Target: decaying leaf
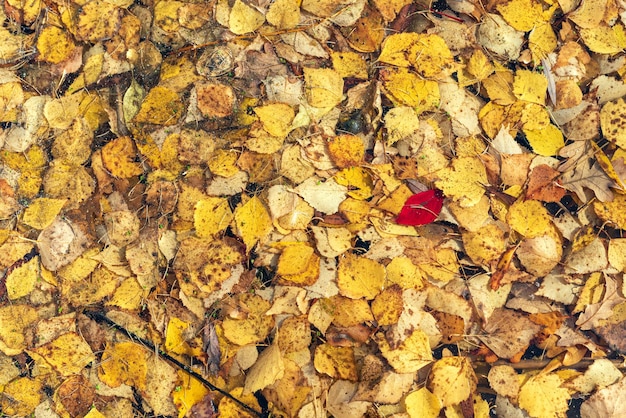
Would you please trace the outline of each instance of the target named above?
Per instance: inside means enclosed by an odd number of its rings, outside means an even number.
[[[626,353],[626,246],[622,231],[626,229],[625,57],[625,1],[525,0],[472,1],[348,0],[215,0],[206,4],[173,0],[139,3],[126,0],[52,2],[5,0],[0,15],[0,245],[0,410],[10,416],[133,416],[316,417],[399,416],[515,416],[621,416],[623,381],[616,358]]]

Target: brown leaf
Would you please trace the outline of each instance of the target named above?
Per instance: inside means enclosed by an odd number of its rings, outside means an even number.
[[[585,193],[585,189],[592,190],[597,198],[603,202],[613,200],[613,194],[610,188],[614,186],[614,182],[606,175],[597,162],[586,157],[580,159],[576,165],[571,169],[567,171],[562,175],[561,180],[564,187],[569,190],[575,192],[579,199],[583,202],[587,202],[588,199]]]
[[[546,202],[558,202],[565,194],[565,190],[559,183],[557,179],[561,173],[545,164],[534,167],[531,173],[526,192],[526,198],[538,200]]]
[[[541,326],[533,323],[530,319],[515,311],[504,308],[499,308],[494,311],[484,328],[486,334],[479,337],[499,358],[510,359],[521,351],[525,350],[537,333],[541,330]]]
[[[615,417],[626,416],[626,378],[622,378],[619,382],[600,390],[594,394],[581,405],[581,417],[588,418],[594,418]]]

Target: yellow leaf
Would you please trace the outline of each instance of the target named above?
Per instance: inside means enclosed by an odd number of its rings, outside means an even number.
[[[343,100],[343,89],[344,83],[340,74],[334,70],[326,68],[314,68],[304,67],[305,89],[307,100],[311,106],[321,108],[327,108],[336,106]]]
[[[90,347],[84,339],[78,333],[70,332],[62,335],[50,342],[32,350],[38,354],[60,374],[63,376],[68,376],[78,374],[90,363],[95,361],[95,357]]]
[[[505,236],[504,231],[495,224],[491,223],[473,232],[466,232],[462,234],[463,241],[463,245],[468,256],[477,264],[487,266],[493,261],[497,260],[506,249],[508,239]]]
[[[172,400],[179,412],[178,418],[183,418],[192,407],[203,399],[207,395],[211,392],[198,380],[192,377],[181,369],[177,370],[179,380],[174,391],[172,393]]]
[[[270,135],[278,137],[286,137],[290,130],[291,123],[295,116],[293,108],[287,104],[281,103],[270,104],[256,107],[254,111],[263,125],[264,130],[268,132]]]
[[[261,12],[240,0],[236,0],[231,10],[229,18],[229,28],[235,35],[240,35],[255,31],[257,29],[265,23],[265,17]]]
[[[83,164],[88,160],[92,152],[90,147],[93,140],[93,133],[85,118],[80,117],[75,120],[69,129],[56,136],[52,149],[52,154],[56,159],[60,158],[75,164]]]
[[[140,345],[129,341],[112,344],[107,344],[102,356],[102,360],[98,369],[98,376],[102,382],[114,388],[118,387],[122,384],[127,384],[135,387],[140,390],[145,390],[148,371],[147,359],[150,354],[145,351]]]
[[[402,288],[399,286],[392,286],[385,289],[379,294],[375,298],[372,303],[372,313],[378,324],[382,326],[397,324],[404,307],[402,295]]]
[[[147,297],[148,289],[143,288],[133,276],[124,280],[115,291],[110,300],[106,302],[106,306],[115,306],[128,311],[138,311],[145,297]]]
[[[451,356],[453,357],[445,357],[435,362],[429,376],[428,388],[441,400],[441,404],[445,407],[459,404],[470,397],[476,389],[477,383],[477,379],[469,359],[465,357]]]
[[[387,211],[395,215],[399,214],[406,201],[409,197],[413,195],[412,191],[404,184],[402,184],[394,190],[387,198],[383,199],[378,203],[377,207],[378,209]]]
[[[592,51],[601,54],[615,54],[623,51],[626,46],[624,36],[624,27],[618,23],[612,27],[601,25],[591,28],[583,28],[579,30],[579,33],[586,46]]]
[[[79,116],[79,106],[84,97],[82,93],[77,93],[68,96],[64,96],[60,98],[47,101],[44,106],[43,113],[50,127],[50,128],[63,129],[68,129],[76,118]]]
[[[265,17],[269,23],[279,29],[287,29],[294,28],[300,21],[300,1],[296,0],[276,0],[271,3]]]
[[[6,287],[9,300],[14,300],[28,295],[32,292],[39,277],[39,257],[34,257],[28,262],[23,264],[17,268],[14,269],[6,278]]]
[[[620,230],[626,228],[626,195],[622,194],[617,194],[611,202],[602,202],[598,201],[594,202],[594,211],[602,221],[610,223],[617,226]]]
[[[339,169],[360,165],[363,161],[365,153],[365,147],[362,139],[356,135],[346,134],[342,134],[331,139],[328,143],[328,149],[331,157]]]
[[[0,406],[3,413],[12,416],[29,416],[33,414],[37,406],[41,403],[43,395],[43,385],[41,381],[37,379],[33,379],[29,377],[20,377],[13,380],[6,385],[3,390],[3,395],[0,400]]]
[[[588,305],[597,304],[603,299],[605,287],[603,275],[599,272],[593,272],[585,282],[584,286],[579,296],[575,307],[572,313],[575,314],[584,310]]]
[[[424,285],[424,280],[417,266],[407,257],[402,256],[392,258],[391,262],[386,266],[387,280],[391,283],[395,283],[404,289],[412,288],[421,289]]]
[[[524,129],[524,132],[529,143],[536,154],[543,156],[556,156],[561,148],[565,146],[564,138],[561,130],[554,125],[550,124],[541,130],[531,130]]]
[[[397,373],[414,373],[431,363],[433,359],[428,337],[423,331],[416,329],[396,348],[392,348],[384,336],[380,335],[376,339],[382,354]]]
[[[106,416],[101,413],[96,407],[92,407],[89,411],[84,417],[85,418],[106,418]]]
[[[425,387],[422,387],[416,391],[409,393],[404,400],[406,410],[410,418],[435,418],[439,417],[441,407],[441,403],[438,397],[436,396]]]
[[[337,283],[342,294],[350,298],[356,299],[363,298],[370,300],[374,298],[382,289],[385,281],[385,270],[384,266],[373,260],[355,255],[351,253],[346,253],[340,258],[337,276]]]
[[[213,236],[227,228],[234,218],[227,199],[216,197],[206,197],[196,202],[194,216],[194,226],[196,230],[196,234],[200,237],[205,238],[209,238]]]
[[[488,96],[494,104],[503,105],[509,105],[515,102],[516,99],[512,91],[512,86],[514,78],[512,71],[506,68],[502,68],[496,65],[496,72],[483,81],[483,86],[484,86]]]
[[[298,243],[286,246],[281,253],[278,262],[276,273],[280,275],[290,275],[299,274],[304,272],[310,259],[314,253],[314,249],[309,245],[302,243]]]
[[[37,19],[41,11],[42,6],[45,6],[43,1],[39,0],[30,0],[26,1],[14,0],[7,0],[5,8],[8,15],[9,11],[13,13],[19,13],[19,18],[24,26],[31,26],[33,22]]]
[[[523,124],[523,130],[542,130],[547,128],[550,124],[550,117],[548,112],[544,106],[535,103],[531,103],[519,101],[511,108],[515,113],[518,109],[521,113],[520,120]]]
[[[569,17],[575,24],[581,28],[591,28],[596,27],[601,24],[602,21],[605,17],[605,13],[607,13],[608,0],[603,0],[599,1],[587,1],[578,3],[576,2],[571,2],[571,5],[565,13],[569,13]]]
[[[609,240],[608,255],[608,259],[612,267],[616,268],[619,271],[626,272],[626,238],[613,238]]]
[[[285,372],[285,365],[281,351],[277,344],[272,344],[263,351],[256,362],[247,372],[244,388],[244,393],[252,393],[264,389],[278,380],[282,378]]]
[[[251,294],[239,294],[238,301],[248,310],[246,318],[236,319],[228,317],[224,319],[223,324],[224,336],[231,342],[240,346],[244,345],[257,343],[264,340],[268,336],[274,325],[274,321],[273,317],[265,314],[270,308],[270,303],[257,295]]]
[[[106,109],[109,109],[108,104],[104,102],[100,95],[90,95],[84,94],[84,97],[79,105],[79,114],[83,116],[92,130],[96,130],[102,123],[109,121],[108,115]]]
[[[522,386],[519,393],[519,406],[523,408],[533,417],[555,417],[564,416],[568,410],[568,403],[570,399],[570,395],[568,389],[564,387],[563,381],[557,374],[551,373],[541,373],[529,378]]]
[[[609,140],[613,142],[622,149],[626,149],[626,125],[624,121],[626,118],[626,103],[623,98],[621,98],[613,102],[606,103],[602,108],[600,112],[600,121],[603,134]]]
[[[250,252],[258,241],[264,239],[273,229],[273,225],[269,213],[259,198],[255,196],[247,202],[235,210],[234,216],[238,234],[243,240],[246,246],[247,252]]]
[[[358,377],[354,353],[352,347],[335,347],[325,343],[317,347],[314,354],[314,365],[316,370],[320,373],[326,374],[334,378],[356,381]]]
[[[203,240],[194,237],[183,241],[180,250],[191,252],[190,256],[195,260],[191,261],[197,263],[199,261],[206,264],[198,265],[199,270],[192,271],[191,282],[197,286],[200,290],[208,294],[219,290],[224,282],[232,276],[234,266],[241,262],[243,258],[240,247],[231,241],[217,239],[213,237]]]
[[[63,207],[68,201],[64,199],[38,198],[31,202],[29,206],[25,209],[22,222],[36,229],[44,229],[52,223]]]
[[[594,141],[590,141],[593,149],[594,155],[596,156],[597,162],[602,168],[603,170],[616,184],[615,188],[622,191],[622,192],[626,191],[626,185],[621,178],[615,169],[612,162],[606,155],[600,146]],[[619,152],[615,152],[613,156],[613,161],[624,157],[619,156]]]
[[[409,61],[418,73],[425,78],[430,78],[443,79],[455,71],[455,66],[452,54],[443,38],[435,34],[418,34],[418,39],[411,47],[408,53],[408,57]]]
[[[339,212],[350,222],[354,224],[358,224],[364,222],[366,217],[370,211],[370,203],[363,200],[359,200],[351,198],[348,198],[339,204]]]
[[[408,106],[401,106],[390,109],[384,117],[385,126],[387,130],[387,145],[392,146],[397,142],[404,139],[409,141],[418,129],[420,124],[419,118],[414,109]]]
[[[331,57],[334,70],[343,78],[351,77],[363,79],[368,79],[367,65],[362,55],[355,52],[347,51],[343,52],[331,51]]]
[[[156,86],[149,91],[142,103],[139,111],[132,120],[137,123],[146,123],[169,126],[177,123],[182,113],[184,106],[180,98],[176,92],[166,87]]]
[[[371,198],[374,185],[368,171],[361,167],[351,167],[339,171],[335,176],[335,181],[339,184],[347,187],[349,191],[347,193],[350,197],[361,200]]]
[[[284,143],[285,137],[281,137],[273,136],[266,131],[259,122],[255,122],[252,126],[248,134],[248,138],[246,142],[246,149],[262,154],[273,154],[278,152]]]
[[[332,315],[332,322],[336,325],[342,327],[349,327],[374,320],[369,303],[364,299],[352,299],[338,295],[329,298],[320,300],[322,309]]]
[[[485,54],[482,49],[476,49],[470,58],[467,64],[467,71],[476,78],[476,80],[480,81],[484,80],[492,74],[495,70],[494,66],[489,59]]]
[[[191,61],[187,55],[184,55],[177,58],[165,60],[162,64],[159,79],[159,86],[178,94],[185,92],[192,83],[205,79],[201,76],[197,74],[195,63]],[[161,63],[157,62],[152,65],[158,66]]]
[[[53,64],[58,64],[71,58],[77,51],[77,47],[69,33],[56,26],[46,26],[41,31],[37,39],[36,47],[39,53],[38,58],[39,60]]]
[[[160,154],[160,168],[169,172],[174,177],[178,176],[183,170],[184,166],[179,159],[179,146],[180,136],[177,134],[167,135],[161,147]]]
[[[255,418],[260,414],[254,414],[248,410],[242,408],[239,404],[234,402],[233,400],[227,397],[224,397],[220,400],[218,409],[220,418]],[[254,394],[250,393],[244,393],[242,387],[237,387],[229,392],[232,396],[257,411],[261,411],[261,408]]]
[[[286,355],[307,349],[311,343],[312,339],[311,334],[310,323],[306,316],[290,316],[282,322],[276,336],[276,343],[280,348],[281,352]]]
[[[413,107],[418,114],[438,108],[440,100],[439,86],[435,81],[425,80],[416,74],[403,68],[385,70],[382,75],[384,88],[390,97],[395,106],[401,106],[403,105]]]
[[[533,56],[533,60],[536,64],[540,63],[542,59],[546,58],[548,54],[554,51],[557,46],[557,38],[550,23],[538,23],[529,34],[529,48]]]
[[[533,0],[512,0],[506,3],[501,4],[496,7],[506,22],[515,29],[520,31],[527,32],[533,29],[538,22],[543,21],[543,9],[541,4]]]
[[[167,325],[165,339],[165,349],[169,352],[181,355],[198,356],[202,355],[202,342],[199,336],[193,337],[193,347],[189,342],[186,337],[189,331],[190,324],[178,318],[171,316]]]
[[[121,26],[122,9],[117,7],[112,2],[98,1],[85,2],[77,11],[74,21],[77,39],[88,41],[93,44],[106,39],[111,39],[117,32]]]
[[[167,0],[161,0],[154,5],[154,23],[163,30],[170,33],[176,32],[180,27],[179,19],[175,18],[179,15],[179,9],[183,6],[183,2]]]
[[[411,64],[408,58],[407,53],[410,49],[419,39],[419,34],[412,32],[406,32],[391,35],[386,37],[381,47],[381,52],[378,59],[380,62],[401,67],[407,67]]]
[[[549,231],[555,229],[548,212],[540,202],[536,200],[517,200],[509,209],[506,219],[510,227],[522,235],[527,238],[532,238],[544,235]]]
[[[446,283],[454,279],[460,267],[456,252],[450,248],[439,248],[435,254],[435,258],[426,263],[420,263],[418,266],[425,275],[435,280]]]
[[[24,330],[39,319],[37,312],[34,308],[26,305],[16,305],[12,304],[6,306],[0,307],[0,351],[9,356],[14,356],[22,353],[26,347]]]
[[[548,82],[546,78],[542,73],[538,73],[527,70],[517,70],[513,83],[513,93],[518,99],[534,103],[541,105],[545,105],[545,101]]]
[[[96,257],[100,252],[98,248],[93,248],[86,251],[74,261],[58,270],[58,275],[67,283],[84,281],[83,280],[95,270],[99,263]]]
[[[446,196],[458,201],[461,207],[468,207],[476,205],[481,199],[485,191],[484,187],[488,184],[487,174],[482,161],[477,157],[464,157],[454,159],[450,167],[441,170],[437,172],[439,179],[435,183],[438,188],[443,191]]]
[[[21,106],[25,102],[24,92],[21,85],[18,81],[4,81],[0,86],[0,121],[5,122],[17,122],[18,118],[18,106]]]

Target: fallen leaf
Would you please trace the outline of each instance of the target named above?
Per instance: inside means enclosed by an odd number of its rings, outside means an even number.
[[[75,333],[67,333],[62,335],[50,342],[34,349],[33,351],[40,355],[50,366],[63,376],[68,376],[77,374],[86,366],[96,359],[91,349],[82,337]]]
[[[35,412],[35,408],[42,402],[42,394],[43,384],[40,380],[27,377],[20,377],[8,383],[3,389],[4,395],[0,401],[0,405],[5,413],[17,416],[27,416]]]
[[[396,219],[396,223],[403,225],[419,226],[433,222],[438,216],[443,206],[444,197],[441,191],[437,190],[428,190],[412,196],[406,201]]]
[[[432,355],[428,338],[424,332],[420,330],[414,330],[410,335],[403,340],[397,348],[392,348],[387,340],[384,336],[377,335],[375,339],[383,355],[396,372],[401,373],[413,373],[425,367],[433,361]]]
[[[477,382],[477,378],[467,358],[461,357],[446,357],[439,360],[434,363],[429,377],[428,387],[437,398],[441,401],[441,406],[446,407],[459,404],[473,395],[476,389]]]
[[[566,388],[562,387],[563,381],[557,374],[551,373],[545,373],[532,376],[521,386],[519,394],[519,405],[527,411],[532,416],[562,416],[568,409],[568,402],[570,399],[570,393]]]
[[[132,342],[117,342],[119,343],[107,345],[102,355],[102,362],[98,370],[98,377],[107,385],[113,387],[118,387],[122,384],[127,384],[135,387],[140,390],[145,390],[148,371],[147,358],[148,354],[138,345]]]
[[[369,300],[373,299],[382,291],[385,278],[385,267],[375,261],[349,253],[345,253],[340,259],[337,274],[337,283],[341,293],[342,294],[353,299],[358,299],[363,297]]]
[[[265,16],[259,11],[240,0],[236,0],[230,11],[229,21],[228,25],[230,30],[235,34],[239,35],[255,31],[257,29],[265,22]]]
[[[259,358],[248,372],[246,378],[244,389],[244,393],[253,393],[266,387],[274,383],[285,375],[285,367],[279,346],[274,344],[264,350],[259,357]]]
[[[478,157],[464,157],[454,159],[451,166],[438,172],[439,179],[435,183],[437,187],[442,190],[444,195],[453,199],[459,202],[460,206],[465,207],[473,206],[479,202],[485,191],[484,186],[488,184],[486,172],[482,162]]]
[[[264,204],[256,197],[252,197],[249,201],[235,209],[234,218],[238,233],[242,238],[246,246],[248,252],[250,252],[254,246],[259,240],[263,240],[273,229],[271,219]]]
[[[350,347],[334,347],[328,344],[322,344],[317,347],[314,354],[314,364],[317,371],[339,379],[357,381],[357,371],[353,349]]]
[[[499,358],[510,359],[521,351],[525,350],[541,327],[515,311],[509,309],[499,308],[492,314],[485,327],[486,334],[479,337]]]
[[[600,390],[587,399],[581,406],[581,416],[587,418],[598,418],[606,416],[619,416],[626,412],[622,399],[624,396],[626,385],[626,379],[622,378],[616,383]]]
[[[270,309],[270,304],[259,296],[250,294],[239,294],[237,299],[248,311],[245,318],[233,318],[229,317],[225,318],[222,325],[224,330],[224,336],[231,342],[241,346],[248,344],[257,343],[265,339],[271,330],[274,324],[274,317],[264,315]]]
[[[416,391],[409,393],[404,400],[405,407],[409,417],[414,418],[420,417],[429,418],[435,418],[439,416],[442,405],[440,399],[425,387],[422,387]]]

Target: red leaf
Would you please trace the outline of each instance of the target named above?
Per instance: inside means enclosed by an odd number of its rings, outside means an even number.
[[[414,195],[408,198],[396,219],[396,223],[402,225],[418,226],[428,224],[432,222],[438,217],[443,205],[444,195],[440,190],[432,189]]]

